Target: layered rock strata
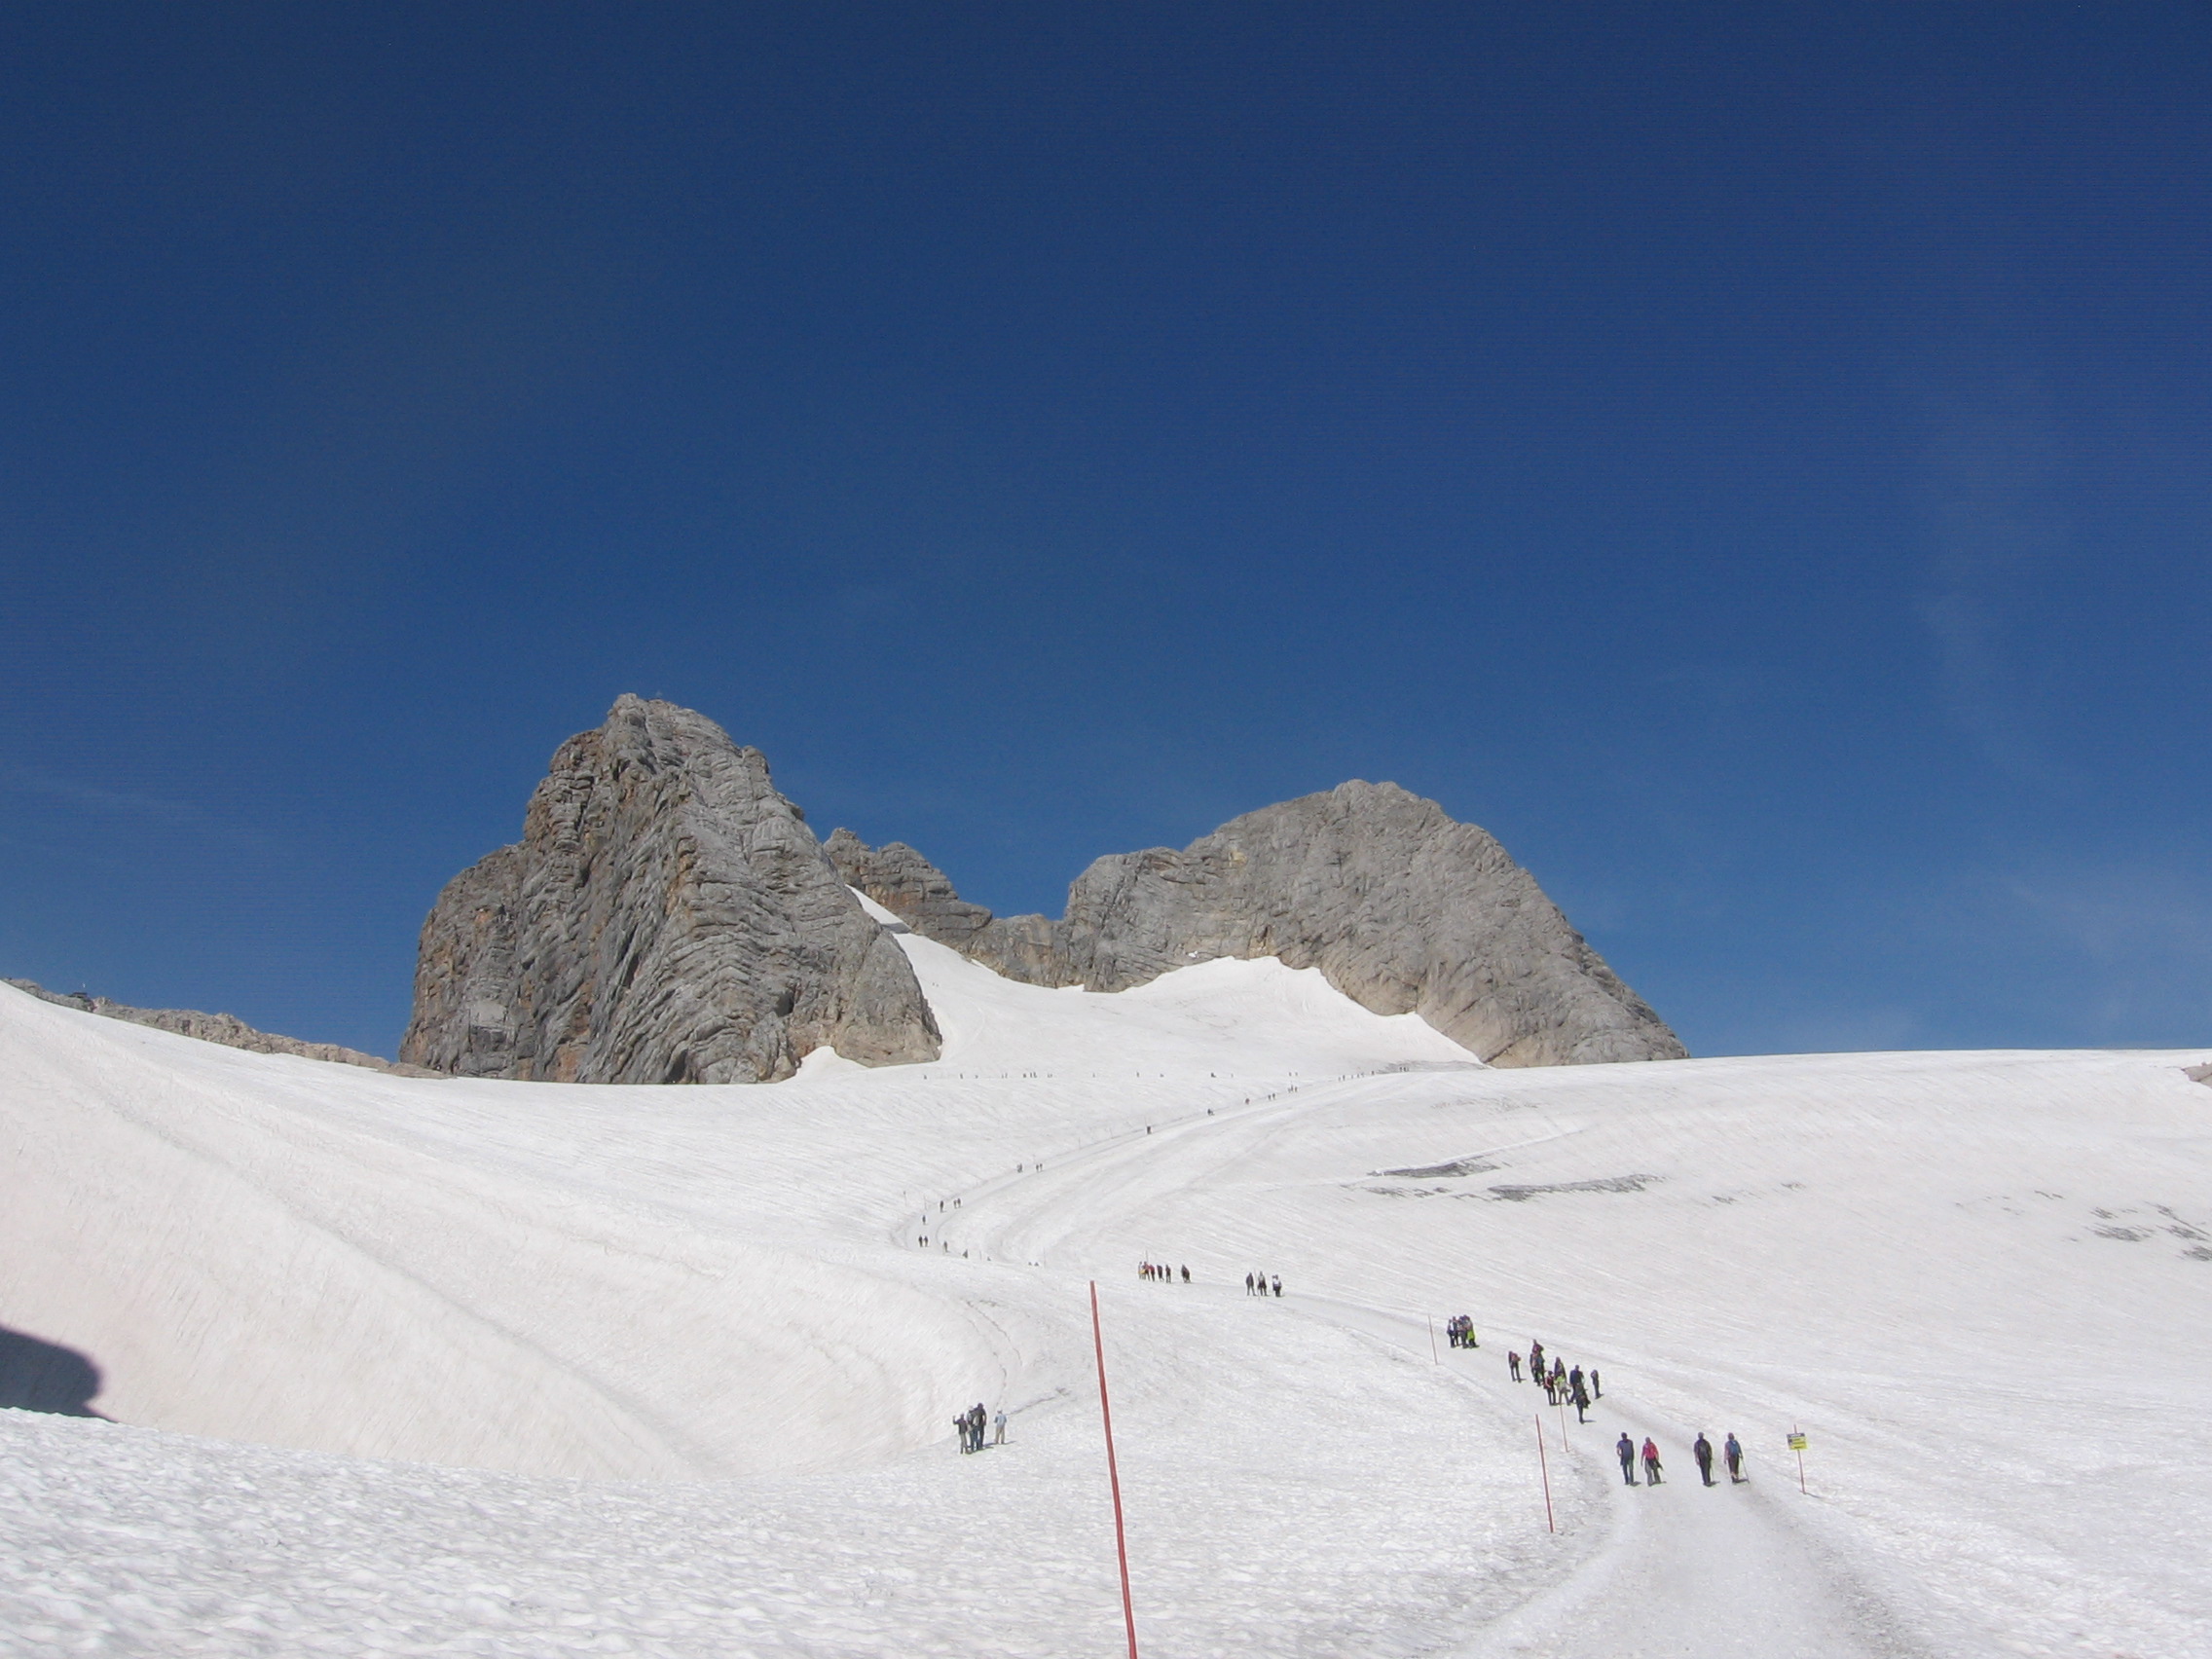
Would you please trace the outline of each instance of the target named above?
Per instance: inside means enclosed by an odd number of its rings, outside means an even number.
[[[1493,1065],[1519,1066],[1677,1058],[1687,1052],[1672,1031],[1611,970],[1493,836],[1392,784],[1351,783],[1242,816],[1180,851],[1161,848],[1099,859],[1073,883],[1064,918],[1001,917],[960,899],[942,872],[903,842],[872,850],[845,830],[833,834],[825,848],[846,881],[902,917],[911,929],[1025,982],[1119,991],[1198,960],[1276,956],[1292,967],[1318,967],[1338,989],[1381,1014],[1414,1012]]]
[[[522,841],[491,854],[447,885],[422,930],[412,1017],[400,1057],[446,1074],[595,1083],[716,1083],[768,1081],[790,1076],[807,1053],[824,1045],[867,1065],[935,1059],[940,1044],[935,1020],[903,952],[856,901],[793,804],[774,789],[765,759],[696,712],[624,695],[602,725],[563,744],[528,805]]]
[[[143,1009],[86,994],[50,992],[29,979],[11,978],[3,981],[45,1002],[252,1052],[286,1055],[403,1074],[431,1075],[421,1068],[391,1062],[375,1055],[337,1045],[305,1041],[259,1030],[231,1014],[186,1010]]]

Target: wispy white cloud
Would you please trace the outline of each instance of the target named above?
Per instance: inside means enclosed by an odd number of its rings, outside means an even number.
[[[1906,378],[1926,431],[1924,465],[1932,557],[1914,610],[1935,647],[1939,691],[1947,718],[1999,772],[2024,783],[2065,782],[2067,772],[2049,756],[2021,693],[2019,668],[2008,652],[2006,614],[2014,596],[2065,553],[2072,533],[2053,487],[2061,457],[2053,401],[2027,348],[1988,342],[1954,348],[1915,366]]]
[[[226,845],[265,850],[269,838],[248,827],[189,801],[88,783],[36,770],[0,765],[0,792],[54,801],[85,813],[161,825]]]
[[[2004,877],[2003,890],[2029,920],[2103,965],[2153,968],[2179,958],[2199,964],[2212,956],[2212,883],[2182,871],[2152,866],[2091,868]]]

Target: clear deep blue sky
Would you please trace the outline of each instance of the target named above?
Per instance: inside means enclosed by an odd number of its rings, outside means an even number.
[[[1395,780],[1496,833],[1695,1051],[2212,1043],[2212,788],[2205,764],[2212,637],[2212,9],[2176,4],[1604,6],[9,6],[0,36],[0,972],[390,1051],[406,1017],[416,928],[444,879],[507,839],[551,750],[627,689],[693,705],[760,749],[815,825],[917,844],[983,903],[1051,910],[1092,856],[1195,837],[1240,811],[1354,777]]]

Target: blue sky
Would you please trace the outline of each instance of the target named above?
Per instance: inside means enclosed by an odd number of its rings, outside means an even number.
[[[1393,779],[1495,832],[1698,1053],[1833,1048],[2212,1043],[2212,790],[2203,767],[2212,609],[2212,9],[1920,4],[1890,6],[13,6],[0,36],[0,972],[390,1051],[406,1015],[416,928],[445,878],[509,838],[550,751],[626,689],[686,702],[760,748],[816,826],[917,844],[983,903],[1051,910],[1092,856],[1192,838],[1240,811],[1353,777]]]

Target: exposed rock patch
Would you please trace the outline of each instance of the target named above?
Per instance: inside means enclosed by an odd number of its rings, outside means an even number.
[[[258,1030],[231,1014],[183,1010],[141,1009],[82,993],[50,992],[31,980],[11,978],[4,982],[49,1003],[253,1052],[287,1055],[412,1075],[432,1075],[416,1066],[394,1063],[369,1053],[337,1045],[310,1042]]]
[[[1493,1065],[1536,1065],[1675,1058],[1687,1051],[1652,1010],[1621,981],[1494,838],[1394,785],[1355,782],[1242,816],[1180,851],[1161,848],[1099,859],[1073,883],[1064,918],[1001,917],[960,899],[943,873],[903,842],[873,849],[842,830],[825,847],[844,879],[925,935],[1025,982],[1119,991],[1187,964],[1218,957],[1278,957],[1291,967],[1319,967],[1336,988],[1381,1014],[1415,1013]]]
[[[940,1043],[935,1021],[903,952],[861,907],[793,805],[774,789],[764,757],[693,711],[624,695],[602,726],[564,743],[528,805],[522,841],[494,852],[448,884],[422,929],[414,1009],[401,1058],[444,1073],[593,1083],[719,1083],[788,1078],[808,1051],[831,1044],[844,1057],[870,1064],[935,1059]]]

